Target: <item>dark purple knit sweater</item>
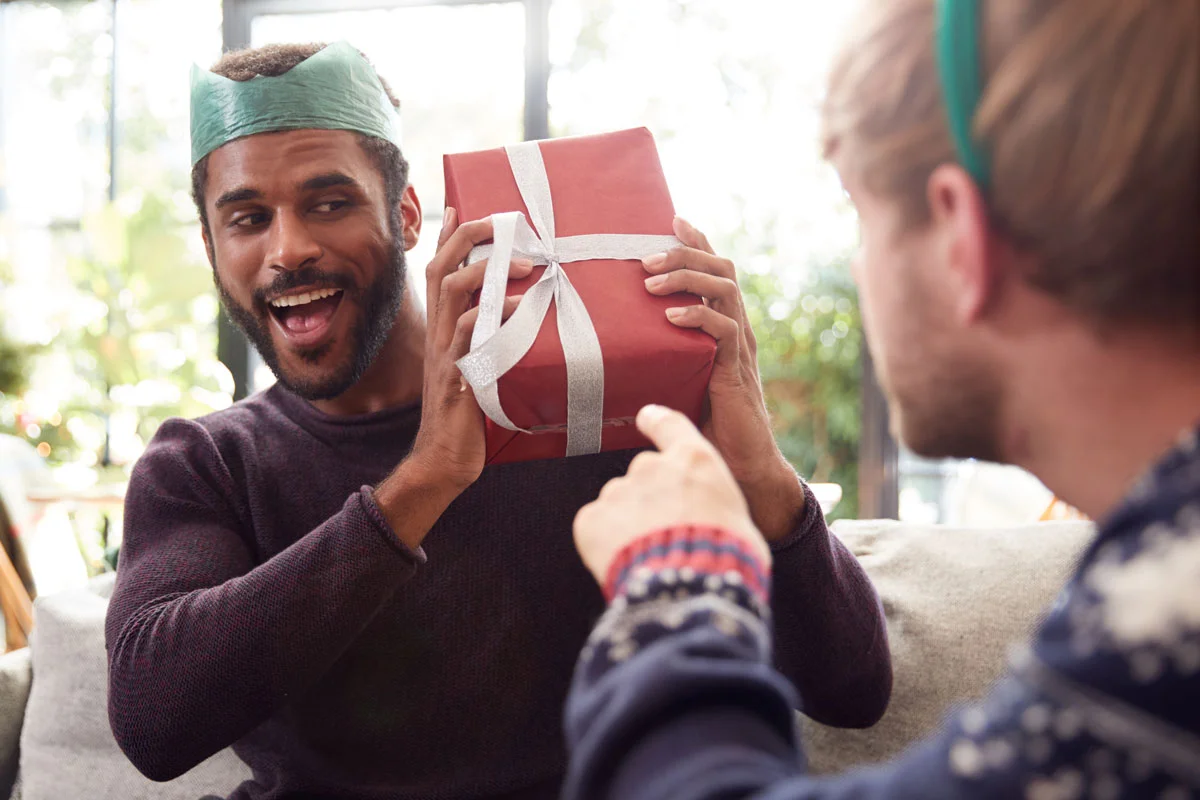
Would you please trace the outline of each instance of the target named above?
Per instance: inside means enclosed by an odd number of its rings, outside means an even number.
[[[407,453],[418,429],[420,408],[410,406],[359,417],[330,417],[278,386],[222,412],[194,421],[165,422],[134,471],[126,504],[126,529],[117,582],[107,621],[110,720],[117,740],[133,763],[151,779],[170,780],[230,744],[253,769],[254,779],[233,791],[232,798],[555,798],[566,763],[560,716],[575,662],[593,623],[604,609],[603,597],[573,549],[571,526],[574,513],[629,464],[630,452],[492,467],[450,506],[416,553],[399,544],[370,493]],[[881,716],[890,691],[890,668],[881,612],[870,584],[853,557],[830,537],[811,494],[807,514],[775,554],[775,601],[779,662],[809,704],[804,711],[831,724],[866,725]]]

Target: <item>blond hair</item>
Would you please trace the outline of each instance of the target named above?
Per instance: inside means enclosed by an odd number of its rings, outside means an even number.
[[[1093,321],[1110,328],[1128,325],[1166,327],[1200,338],[1200,1],[1182,0],[976,0],[983,4],[984,93],[973,120],[973,134],[991,160],[992,179],[986,195],[994,225],[1020,248],[1037,256],[1030,282]],[[927,181],[936,166],[957,161],[945,114],[935,58],[935,0],[868,0],[855,31],[835,61],[823,110],[824,150],[871,191],[900,205],[909,226],[928,221]]]

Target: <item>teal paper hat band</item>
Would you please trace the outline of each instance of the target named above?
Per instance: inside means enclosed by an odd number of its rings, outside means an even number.
[[[304,129],[348,130],[383,139],[400,146],[400,119],[373,68],[357,50],[345,41],[329,45],[282,75],[275,77],[256,76],[246,81],[234,81],[193,65],[191,76],[191,138],[193,166],[214,150],[235,139],[259,133]]]
[[[989,159],[972,135],[972,124],[982,93],[982,66],[980,53],[981,25],[980,0],[937,0],[936,55],[950,130],[961,165],[969,172],[981,189],[986,190],[990,182],[990,170]]]

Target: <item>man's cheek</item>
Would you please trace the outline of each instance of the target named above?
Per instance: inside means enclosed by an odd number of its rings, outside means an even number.
[[[874,319],[876,308],[874,289],[868,267],[865,262],[865,256],[859,255],[853,262],[853,270],[855,282],[858,292],[859,303],[864,329],[870,332],[874,327]]]
[[[238,269],[239,260],[227,251],[223,252],[219,247],[216,252],[216,265],[214,272],[227,294],[244,308],[253,309],[253,294],[254,288],[253,275],[251,271]]]

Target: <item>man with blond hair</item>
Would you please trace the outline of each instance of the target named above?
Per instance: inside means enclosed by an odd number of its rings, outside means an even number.
[[[899,438],[923,456],[991,459],[1022,465],[1099,523],[1096,537],[1029,647],[985,700],[952,716],[939,733],[890,764],[826,780],[805,777],[789,710],[795,690],[770,667],[768,586],[772,559],[719,455],[676,413],[648,407],[638,421],[662,452],[642,455],[576,518],[576,544],[611,601],[578,665],[566,722],[573,753],[566,797],[630,800],[716,798],[1151,798],[1181,800],[1200,794],[1200,341],[1200,5],[1194,0],[870,0],[854,36],[837,60],[824,107],[825,147],[859,211],[863,242],[855,266],[867,331]]]

